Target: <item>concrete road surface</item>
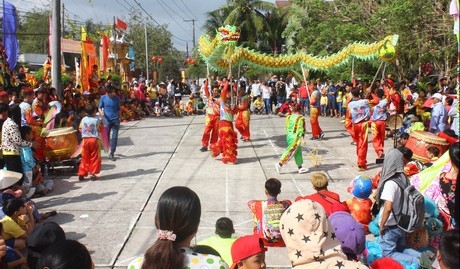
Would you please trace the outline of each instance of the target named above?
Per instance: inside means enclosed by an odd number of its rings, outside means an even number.
[[[68,238],[78,240],[88,247],[97,268],[125,268],[132,259],[143,254],[155,238],[154,218],[157,200],[163,192],[170,187],[180,185],[193,189],[201,197],[202,213],[200,227],[195,242],[214,234],[214,223],[219,218],[225,216],[232,218],[238,236],[252,233],[252,217],[246,203],[252,199],[265,199],[264,181],[274,176],[282,181],[282,191],[278,199],[294,199],[298,196],[313,193],[309,178],[310,173],[298,174],[294,159],[284,166],[280,175],[275,171],[275,165],[286,146],[284,126],[285,119],[272,115],[252,115],[250,124],[251,130],[251,142],[238,142],[238,163],[234,165],[223,165],[219,158],[213,159],[208,152],[199,152],[205,116],[147,118],[122,124],[116,154],[117,161],[110,161],[103,152],[102,169],[99,181],[79,182],[77,175],[67,166],[56,166],[49,175],[55,182],[55,189],[49,194],[35,200],[41,211],[58,210],[57,216],[49,218],[62,226]],[[320,124],[326,134],[322,141],[308,141],[303,150],[305,165],[311,172],[318,171],[326,172],[330,180],[329,188],[339,193],[342,199],[351,198],[345,189],[354,177],[361,174],[374,175],[381,167],[374,164],[376,155],[370,142],[368,156],[369,171],[357,172],[355,146],[350,145],[351,140],[339,119],[320,117]],[[268,267],[291,267],[285,248],[270,248],[266,256]],[[385,149],[393,146],[393,140],[386,140]],[[311,129],[307,123],[308,136]],[[313,163],[320,163],[315,168]]]

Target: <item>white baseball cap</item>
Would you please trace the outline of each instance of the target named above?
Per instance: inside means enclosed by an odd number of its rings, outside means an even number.
[[[440,93],[436,93],[432,95],[432,98],[436,98],[440,100],[442,100],[442,95]]]

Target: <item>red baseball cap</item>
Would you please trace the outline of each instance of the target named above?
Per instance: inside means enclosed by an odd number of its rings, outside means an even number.
[[[265,248],[262,240],[259,236],[255,235],[247,235],[239,238],[232,244],[231,251],[232,259],[233,263],[230,269],[234,269],[237,268],[237,263],[243,260],[259,253],[267,251],[267,248]]]

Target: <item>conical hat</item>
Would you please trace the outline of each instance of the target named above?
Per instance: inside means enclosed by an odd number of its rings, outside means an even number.
[[[5,189],[13,185],[19,181],[22,177],[23,176],[22,173],[1,169],[0,170],[0,189]]]

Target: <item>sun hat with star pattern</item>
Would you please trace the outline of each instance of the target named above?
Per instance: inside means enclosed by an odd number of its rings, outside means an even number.
[[[298,269],[318,268],[335,269],[356,269],[367,268],[366,266],[352,261],[348,261],[341,248],[340,242],[336,236],[326,215],[324,208],[319,203],[306,199],[293,203],[283,214],[280,221],[281,234],[287,247],[290,260],[293,268]]]

